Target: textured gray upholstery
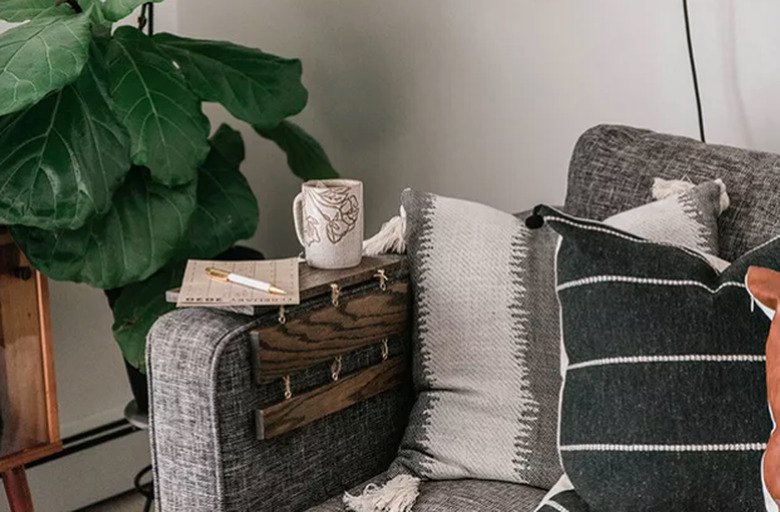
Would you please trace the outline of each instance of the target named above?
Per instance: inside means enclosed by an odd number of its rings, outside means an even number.
[[[546,491],[525,485],[514,484],[501,482],[472,480],[450,480],[434,482],[426,482],[421,485],[420,495],[413,508],[414,512],[532,512],[544,496]],[[312,508],[305,512],[347,512],[339,495],[318,506]],[[352,493],[359,493],[365,485],[360,485],[351,490]]]
[[[780,155],[745,150],[731,147],[705,144],[691,139],[622,126],[601,125],[586,131],[576,144],[570,166],[565,210],[575,216],[602,220],[620,211],[646,203],[649,198],[648,191],[654,177],[677,179],[687,175],[694,183],[719,178],[725,182],[731,201],[731,207],[719,218],[720,257],[732,261],[748,250],[780,234],[780,202],[778,196],[780,181]]]
[[[385,470],[395,455],[405,425],[412,396],[409,386],[401,387],[273,440],[260,442],[255,436],[254,410],[263,405],[281,401],[283,391],[279,385],[257,386],[252,382],[250,347],[247,331],[264,320],[208,309],[181,309],[166,315],[157,322],[149,336],[147,353],[150,389],[151,438],[158,512],[301,511]],[[344,372],[379,361],[381,354],[377,351],[365,351],[344,360]],[[390,351],[398,353],[397,345]]]

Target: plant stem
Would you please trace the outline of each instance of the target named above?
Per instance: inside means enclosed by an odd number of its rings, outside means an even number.
[[[154,2],[147,2],[142,5],[141,12],[138,19],[138,29],[143,31],[148,24],[148,28],[147,32],[149,36],[152,36],[154,32]]]
[[[144,29],[147,23],[147,19],[146,15],[148,4],[144,3],[141,8],[141,10],[140,14],[138,18],[138,28],[141,32]]]
[[[77,0],[56,0],[55,2],[55,6],[59,6],[63,3],[65,3],[69,4],[71,8],[76,12],[74,13],[82,13],[83,11],[82,7],[79,4]]]

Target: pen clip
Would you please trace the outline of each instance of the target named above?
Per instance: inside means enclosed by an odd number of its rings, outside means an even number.
[[[228,280],[229,272],[224,270],[213,267],[207,267],[206,272],[209,277],[215,280],[227,282]]]

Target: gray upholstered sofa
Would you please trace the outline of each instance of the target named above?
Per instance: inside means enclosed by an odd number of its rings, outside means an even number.
[[[210,310],[191,309],[174,311],[158,321],[148,339],[148,362],[151,399],[151,437],[158,512],[293,511],[342,512],[341,493],[381,473],[394,458],[414,396],[410,386],[401,386],[274,440],[258,441],[252,414],[260,405],[279,398],[278,386],[258,386],[252,382],[249,332],[256,321],[251,317]],[[721,256],[729,261],[780,232],[780,156],[704,144],[693,140],[625,127],[599,126],[585,132],[576,144],[570,166],[565,209],[574,215],[599,219],[646,202],[652,177],[675,179],[685,175],[695,182],[721,177],[727,185],[733,206],[720,219]],[[546,490],[514,484],[470,480],[424,484],[414,511],[531,511]],[[556,403],[541,404],[555,409]]]

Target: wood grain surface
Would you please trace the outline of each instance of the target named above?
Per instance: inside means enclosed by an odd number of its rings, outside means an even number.
[[[62,450],[63,446],[61,441],[54,442],[40,445],[20,451],[0,459],[0,473],[16,467],[19,467],[29,463],[52,455]]]
[[[52,330],[49,306],[49,291],[47,278],[36,270],[35,275],[37,294],[37,303],[43,371],[44,385],[44,399],[46,404],[49,442],[57,444],[60,440],[60,435],[55,373]]]
[[[27,280],[14,275],[13,268],[29,267],[29,263],[14,245],[0,245],[0,261],[4,263],[0,273],[0,411],[3,416],[4,427],[0,444],[0,469],[12,467],[30,462],[43,454],[47,455],[61,449],[56,396],[47,282],[41,274],[31,271]]]
[[[16,467],[2,473],[3,482],[9,505],[10,512],[34,512],[34,506],[24,467]]]
[[[257,432],[258,439],[268,439],[276,437],[375,396],[380,393],[402,384],[404,380],[406,361],[404,357],[396,357],[370,367],[321,387],[289,399],[256,412]]]
[[[321,295],[330,294],[330,283],[337,283],[342,290],[354,285],[372,281],[379,282],[375,276],[378,270],[383,269],[387,278],[396,278],[407,274],[407,269],[404,256],[395,255],[381,255],[374,257],[364,257],[360,265],[349,269],[323,270],[310,267],[304,263],[300,263],[300,280],[299,285],[301,302],[307,299]]]
[[[403,333],[407,329],[410,303],[408,282],[389,284],[384,292],[377,287],[377,292],[358,295],[341,299],[338,306],[328,305],[312,311],[290,315],[286,323],[256,329],[251,333],[253,345],[258,352],[256,366],[256,382],[266,383],[368,346],[381,343],[382,339]]]

